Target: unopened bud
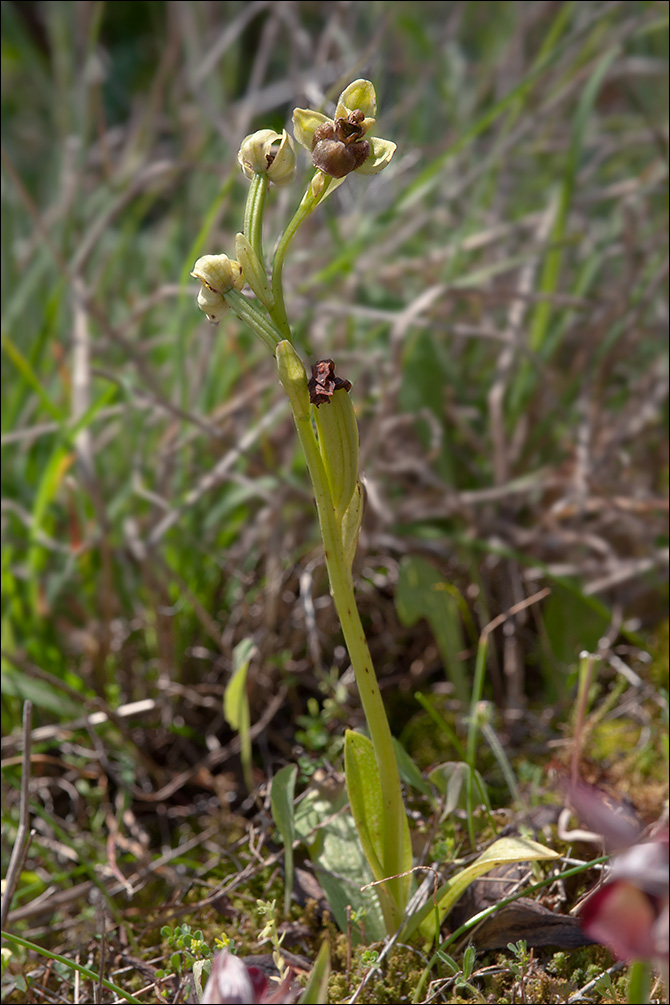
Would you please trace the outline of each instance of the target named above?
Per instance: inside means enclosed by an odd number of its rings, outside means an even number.
[[[202,285],[197,298],[198,305],[212,323],[218,323],[228,310],[228,305],[225,300],[225,294],[234,288],[240,291],[244,285],[244,280],[239,263],[223,255],[206,255],[198,258],[190,275],[199,280]]]
[[[289,185],[295,176],[296,170],[296,159],[293,141],[285,129],[281,134],[271,129],[263,129],[249,135],[243,140],[238,153],[238,160],[246,177],[251,179],[256,175],[267,174],[270,181],[279,186]]]

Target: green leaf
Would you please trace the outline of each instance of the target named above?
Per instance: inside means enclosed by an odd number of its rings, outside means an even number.
[[[418,928],[426,941],[433,941],[436,934],[436,921],[439,926],[469,885],[476,879],[502,863],[548,860],[560,857],[557,852],[531,840],[518,837],[505,837],[496,841],[469,866],[458,873],[439,889],[436,897],[438,918],[435,917],[435,904],[432,899],[411,917],[403,929],[401,938],[406,941]]]
[[[349,730],[345,734],[344,762],[347,789],[352,815],[363,850],[376,880],[389,879],[383,864],[388,860],[387,842],[403,841],[401,860],[402,878],[397,881],[404,890],[402,902],[406,903],[411,883],[412,854],[408,831],[401,828],[396,832],[384,811],[384,803],[378,767],[372,742],[365,735]],[[379,885],[377,889],[387,925],[395,910],[391,902],[391,894],[387,885]]]
[[[198,1002],[202,1001],[204,991],[203,982],[203,972],[206,979],[211,972],[212,965],[212,961],[208,959],[194,961],[192,969],[197,1000]]]
[[[429,784],[425,780],[415,762],[406,751],[400,742],[393,738],[393,743],[399,770],[402,781],[424,795],[429,798],[433,795]]]
[[[15,697],[24,701],[29,700],[37,707],[47,710],[60,719],[71,719],[81,713],[81,707],[49,683],[39,679],[32,679],[3,658],[2,663],[2,672],[0,676],[0,687],[3,697]]]
[[[428,776],[429,780],[446,800],[443,809],[442,820],[455,811],[458,807],[467,808],[467,792],[470,775],[470,766],[465,762],[445,762],[435,767]],[[475,769],[474,778],[485,806],[490,810],[489,802],[484,783],[479,773]]]
[[[238,233],[236,237],[236,253],[244,278],[258,298],[270,311],[273,306],[273,299],[271,290],[264,267],[244,234]]]
[[[303,992],[298,1001],[298,1005],[325,1005],[328,1001],[328,982],[330,974],[330,949],[327,939],[322,945],[307,983]]]
[[[251,763],[250,713],[246,687],[247,673],[251,657],[255,649],[255,645],[252,639],[246,637],[235,648],[233,652],[233,673],[224,693],[224,715],[231,728],[239,732],[240,736],[242,766],[247,788],[251,791],[253,787]]]
[[[312,409],[318,436],[319,447],[327,477],[334,507],[340,524],[350,504],[356,490],[359,486],[359,433],[353,403],[347,390],[341,388],[333,393],[331,399]]]
[[[235,648],[233,654],[233,672],[224,694],[224,713],[226,720],[232,729],[240,731],[243,727],[246,718],[248,726],[249,708],[246,693],[246,677],[251,656],[255,647],[252,639],[246,637]]]
[[[384,823],[383,802],[379,774],[372,742],[362,734],[349,730],[345,734],[344,758],[347,789],[352,813],[363,849],[376,879],[384,879],[383,862]]]
[[[65,417],[64,413],[54,404],[28,359],[24,356],[7,334],[2,333],[2,347],[27,384],[35,393],[47,413],[59,423],[64,421]]]
[[[352,815],[342,812],[346,804],[346,795],[343,789],[333,794],[315,789],[311,791],[300,801],[295,810],[294,823],[297,837],[305,843],[334,918],[341,931],[346,932],[348,927],[348,911],[364,916],[363,931],[356,925],[352,927],[352,944],[357,945],[363,941],[372,942],[383,939],[386,929],[375,888],[362,889],[374,879],[364,855]]]
[[[404,625],[411,626],[424,617],[428,620],[441,653],[450,680],[460,701],[466,703],[469,699],[469,691],[463,661],[457,658],[465,647],[462,635],[457,592],[450,584],[446,583],[432,564],[420,557],[413,556],[405,559],[401,562],[395,600],[399,618]]]
[[[637,1005],[645,1005],[650,1002],[651,978],[651,967],[648,961],[644,960],[637,960],[631,966],[629,976],[629,983],[627,999],[629,1003],[637,1003]]]
[[[611,621],[609,611],[594,609],[590,597],[582,597],[579,593],[568,590],[559,584],[555,584],[543,607],[542,615],[548,641],[554,656],[559,662],[569,666],[573,666],[582,650],[593,652],[597,650],[599,641],[605,633]]]
[[[297,765],[285,765],[273,778],[271,790],[271,809],[273,818],[283,840],[285,851],[285,878],[284,915],[288,916],[294,875],[293,844],[295,837],[294,808],[293,804],[297,771]]]

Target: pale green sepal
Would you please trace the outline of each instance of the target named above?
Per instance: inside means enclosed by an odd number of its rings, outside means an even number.
[[[337,179],[331,177],[318,170],[317,170],[310,186],[310,191],[314,200],[314,208],[329,196],[345,181],[347,176]]]
[[[246,282],[262,303],[271,311],[274,304],[271,288],[262,264],[244,234],[238,233],[236,237],[236,256],[242,269],[242,273]]]
[[[289,398],[294,416],[297,421],[310,421],[310,409],[308,383],[304,365],[289,340],[282,340],[277,345],[275,351],[280,380]]]
[[[358,480],[350,502],[342,518],[342,543],[345,560],[350,570],[355,556],[362,519],[364,506],[364,500],[361,482]]]
[[[247,178],[252,179],[255,174],[266,174],[268,169],[267,156],[273,145],[281,140],[281,135],[274,130],[266,128],[247,135],[243,140],[238,152],[238,162]]]
[[[314,133],[319,126],[327,122],[332,122],[329,118],[323,114],[314,110],[310,109],[295,108],[293,112],[293,119],[294,135],[296,140],[311,153],[312,149]]]
[[[265,175],[278,186],[290,184],[296,174],[296,158],[292,139],[285,130],[280,134],[271,129],[262,129],[245,137],[238,152],[238,161],[247,178],[253,179],[254,175]]]
[[[368,157],[358,169],[356,173],[364,175],[373,175],[384,169],[390,161],[396,149],[396,144],[391,141],[372,136],[366,136],[371,148],[370,154]]]
[[[359,444],[358,429],[353,404],[347,391],[343,388],[334,392],[329,402],[314,407],[314,415],[319,442],[319,447],[326,472],[338,521],[341,521],[349,505],[358,481],[358,462]]]
[[[296,155],[293,140],[285,130],[283,130],[279,148],[267,171],[268,176],[275,185],[282,187],[291,183],[295,177],[297,168]]]
[[[347,117],[350,111],[358,109],[362,110],[366,117],[376,118],[377,108],[376,94],[374,86],[369,80],[359,78],[348,85],[340,96],[336,110],[335,117]]]

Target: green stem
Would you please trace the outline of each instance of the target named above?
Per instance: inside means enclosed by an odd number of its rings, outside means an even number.
[[[283,335],[276,327],[273,322],[252,300],[248,299],[239,291],[233,288],[224,295],[226,301],[238,318],[250,327],[262,340],[269,349],[274,353],[277,343],[281,341]]]
[[[282,276],[283,265],[289,245],[303,221],[316,207],[323,198],[327,190],[330,181],[327,177],[322,191],[317,199],[314,195],[311,182],[308,187],[294,216],[287,226],[280,240],[274,255],[272,271],[272,291],[274,302],[272,315],[275,322],[289,340],[291,336],[284,300]],[[317,172],[315,179],[321,173]]]
[[[261,263],[264,263],[264,258],[262,238],[262,224],[264,207],[269,181],[266,174],[255,174],[251,181],[245,209],[244,233]]]
[[[289,398],[299,439],[304,452],[313,486],[332,595],[337,611],[353,669],[377,762],[386,823],[383,867],[386,876],[398,876],[404,869],[404,851],[409,845],[409,831],[392,737],[369,650],[356,605],[352,575],[342,545],[341,526],[338,521],[326,473],[312,424],[306,374],[302,364],[289,342],[281,342],[277,348],[280,378]],[[395,908],[394,927],[398,928],[402,921],[405,905],[404,882],[396,878],[386,884]]]
[[[646,1005],[650,1000],[651,974],[651,968],[649,963],[645,961],[639,960],[632,963],[629,974],[629,986],[627,999],[629,1003],[638,1003],[638,1005]]]
[[[404,849],[410,839],[401,832],[408,827],[392,737],[368,646],[358,612],[352,580],[339,543],[340,532],[331,503],[323,512],[317,503],[319,517],[332,596],[338,613],[378,765],[385,817],[384,854],[383,868],[386,876],[399,876],[405,869]],[[402,924],[405,907],[404,880],[394,880],[385,884],[397,909],[396,916],[390,921],[394,931]],[[308,464],[314,485],[315,479],[308,459]]]
[[[466,807],[468,834],[472,849],[476,849],[476,842],[473,817],[476,752],[477,741],[479,730],[478,705],[481,700],[483,693],[488,645],[488,635],[482,633],[478,646],[469,717],[466,750],[466,760],[469,768],[466,795]]]

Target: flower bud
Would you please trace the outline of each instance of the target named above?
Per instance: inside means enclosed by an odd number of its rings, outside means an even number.
[[[296,160],[293,140],[285,130],[280,134],[270,129],[263,129],[249,135],[243,140],[238,153],[238,160],[246,177],[251,179],[256,175],[267,174],[270,181],[279,186],[291,184],[296,172]]]
[[[273,298],[272,291],[263,266],[248,240],[243,233],[238,233],[236,237],[236,254],[243,271],[245,280],[261,302],[270,310],[273,306]]]
[[[200,280],[202,286],[199,292],[197,300],[198,305],[212,323],[218,323],[228,310],[228,305],[224,298],[226,293],[234,288],[241,290],[245,283],[239,263],[228,258],[224,253],[220,255],[206,255],[198,258],[190,275]]]

